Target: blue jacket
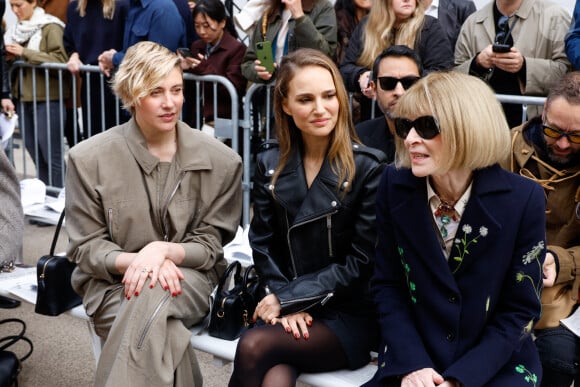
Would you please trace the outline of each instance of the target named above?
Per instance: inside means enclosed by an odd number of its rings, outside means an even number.
[[[566,53],[568,58],[571,63],[574,70],[580,70],[580,2],[576,1],[575,7],[573,13],[573,20],[571,25],[570,30],[565,40],[565,45]]]
[[[152,41],[160,44],[166,47],[174,53],[178,47],[188,47],[185,23],[176,5],[173,0],[131,0],[124,33],[123,44],[123,51],[117,52],[113,57],[113,63],[115,67],[118,67],[124,57],[126,50],[133,45],[142,41]]]
[[[435,228],[427,198],[425,178],[417,178],[407,169],[396,169],[391,165],[384,171],[377,195],[377,217],[378,237],[375,272],[371,286],[380,321],[382,344],[379,350],[379,365],[376,375],[369,385],[384,385],[400,376],[421,368],[433,368],[447,379],[456,379],[466,386],[521,386],[540,385],[541,365],[531,334],[533,324],[538,320],[541,310],[539,297],[542,283],[542,266],[545,255],[545,199],[541,188],[533,182],[501,169],[498,165],[475,172],[471,195],[461,219],[448,262],[445,258]]]

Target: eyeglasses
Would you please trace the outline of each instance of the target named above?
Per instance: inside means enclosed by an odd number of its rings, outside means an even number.
[[[580,133],[578,132],[571,133],[556,129],[542,123],[543,133],[547,136],[554,139],[558,139],[564,136],[568,139],[569,142],[576,144],[580,144]]]
[[[382,77],[377,77],[381,88],[386,91],[391,91],[396,88],[397,84],[400,82],[403,88],[406,90],[409,88],[421,78],[414,76],[409,76],[401,78],[397,78],[388,76]]]
[[[412,121],[405,118],[395,118],[394,122],[395,126],[395,133],[401,138],[405,140],[412,128],[414,128],[421,138],[428,140],[432,139],[440,134],[440,130],[438,120],[432,116],[422,116]]]

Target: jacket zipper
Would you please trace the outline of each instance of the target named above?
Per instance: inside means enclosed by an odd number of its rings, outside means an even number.
[[[167,293],[157,306],[153,313],[149,318],[145,326],[143,331],[140,336],[138,342],[137,347],[139,350],[142,349],[143,343],[152,325],[154,320],[155,320],[161,309],[168,302],[170,298],[170,294],[168,293]]]
[[[168,214],[168,208],[171,201],[175,195],[179,187],[182,182],[185,175],[185,171],[182,171],[179,178],[174,187],[170,195],[163,206],[161,223],[163,235],[164,235],[164,241],[167,242],[169,241],[168,230],[169,230],[168,219],[167,212]]]
[[[308,223],[327,217],[327,228],[330,222],[329,218],[334,214],[338,212],[335,210],[330,213],[319,216],[290,226],[288,224],[287,213],[286,216],[286,221],[288,230],[287,233],[287,241],[289,249],[290,255],[291,260],[294,272],[293,280],[297,278],[297,273],[294,256],[293,251],[291,245],[290,236],[290,232],[295,228]],[[330,243],[331,229],[328,230],[329,240],[329,247],[332,248],[332,246]],[[332,252],[331,250],[330,256],[332,256]]]
[[[328,293],[324,295],[294,299],[290,301],[280,303],[282,308],[283,307],[290,305],[304,302],[315,301],[309,304],[308,304],[299,310],[298,309],[295,313],[301,312],[307,310],[311,308],[315,305],[319,303],[323,307],[334,295],[333,291]]]
[[[326,224],[327,222],[327,236],[328,242],[329,256],[332,257],[334,256],[333,252],[332,237],[332,225],[331,214],[330,214],[325,218],[327,219]]]
[[[107,212],[108,216],[108,229],[110,238],[114,243],[112,223],[113,221],[113,210],[112,208],[108,208]]]

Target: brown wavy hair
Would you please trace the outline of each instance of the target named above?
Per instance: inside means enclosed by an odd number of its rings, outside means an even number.
[[[275,188],[275,182],[288,161],[293,150],[302,146],[302,139],[301,132],[296,126],[292,117],[286,114],[283,109],[283,104],[288,95],[290,82],[302,68],[309,66],[316,66],[328,70],[333,79],[339,104],[338,118],[336,125],[330,136],[329,148],[326,156],[333,171],[338,177],[338,190],[342,182],[347,181],[350,186],[355,175],[354,155],[352,149],[352,142],[359,143],[354,127],[349,106],[348,95],[338,69],[333,61],[321,51],[307,48],[301,48],[287,55],[282,59],[274,90],[274,109],[280,153],[280,159],[273,176],[272,183]]]

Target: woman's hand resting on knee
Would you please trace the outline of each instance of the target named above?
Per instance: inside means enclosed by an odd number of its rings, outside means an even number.
[[[302,336],[306,339],[309,339],[308,326],[312,325],[313,318],[307,312],[301,312],[281,317],[280,317],[281,306],[277,297],[273,294],[269,294],[260,301],[257,305],[253,317],[253,321],[256,321],[258,317],[268,324],[274,325],[280,323],[287,333],[292,333],[297,340]]]
[[[297,313],[274,319],[274,323],[281,323],[287,333],[292,333],[295,338],[298,339],[302,336],[304,339],[308,340],[309,336],[308,327],[312,325],[313,320],[312,316],[305,312]]]
[[[181,288],[180,281],[185,278],[175,261],[182,261],[184,253],[183,248],[176,244],[164,242],[151,242],[144,247],[137,253],[123,253],[118,256],[116,263],[117,268],[120,272],[124,272],[124,276],[122,282],[125,287],[125,295],[128,300],[133,296],[138,296],[141,292],[146,282],[150,277],[149,288],[153,288],[158,283],[166,290],[171,292],[172,296],[176,296],[181,294]]]

